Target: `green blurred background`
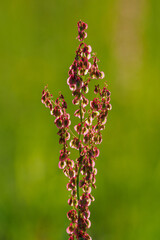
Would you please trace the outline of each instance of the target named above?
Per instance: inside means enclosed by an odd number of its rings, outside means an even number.
[[[103,134],[103,141],[100,147],[101,154],[95,165],[98,169],[97,182],[97,189],[92,192],[96,199],[90,208],[92,225],[89,231],[94,240],[160,240],[160,148],[159,144],[160,130],[159,90],[160,84],[160,2],[153,0],[69,0],[6,0],[0,2],[0,147],[0,240],[68,240],[65,230],[69,223],[66,217],[66,213],[69,209],[67,204],[68,194],[66,188],[67,180],[62,171],[58,169],[59,150],[57,130],[53,123],[53,119],[40,100],[43,87],[48,83],[50,90],[56,98],[59,91],[63,93],[69,104],[69,110],[73,113],[71,93],[66,82],[69,67],[73,61],[78,43],[76,39],[77,33],[77,23],[79,19],[88,23],[88,37],[85,42],[91,45],[100,60],[100,70],[104,70],[112,95],[111,101],[113,108],[109,115],[107,126]]]

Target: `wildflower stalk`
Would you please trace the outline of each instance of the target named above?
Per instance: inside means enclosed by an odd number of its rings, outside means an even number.
[[[69,179],[66,190],[71,191],[71,195],[67,203],[73,208],[66,215],[71,222],[66,230],[69,236],[69,240],[92,240],[86,230],[91,227],[89,206],[94,199],[91,193],[92,187],[96,188],[95,184],[96,180],[97,169],[95,167],[95,162],[99,154],[99,150],[96,145],[102,143],[102,131],[105,127],[109,110],[111,110],[110,97],[110,93],[107,88],[106,82],[104,86],[101,90],[98,83],[95,87],[94,92],[96,96],[91,102],[84,96],[88,91],[88,84],[94,79],[99,80],[104,78],[104,73],[98,69],[98,60],[94,53],[91,55],[91,46],[85,44],[83,40],[87,37],[87,33],[85,31],[88,25],[80,20],[78,23],[78,40],[81,42],[76,52],[76,56],[72,64],[69,69],[69,79],[68,77],[67,82],[74,98],[72,103],[80,107],[75,111],[74,116],[79,117],[80,121],[74,128],[79,137],[76,136],[70,128],[71,123],[70,116],[67,112],[67,104],[65,101],[64,97],[60,92],[58,98],[54,101],[47,87],[43,90],[41,101],[46,107],[50,109],[50,113],[56,118],[54,122],[58,129],[59,143],[62,147],[59,158],[59,167]],[[79,157],[76,161],[70,160],[70,154],[68,142],[70,140],[70,147],[79,151]],[[86,115],[86,111],[85,107],[90,103],[90,108]],[[80,197],[80,187],[82,189],[82,193]],[[70,132],[72,136],[71,141],[70,138]],[[89,76],[85,78],[84,76]]]

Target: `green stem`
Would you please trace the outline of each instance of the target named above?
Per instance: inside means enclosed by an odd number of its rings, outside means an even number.
[[[78,203],[80,198],[79,195],[79,177],[82,164],[79,166],[77,177],[77,197]],[[81,103],[81,99],[80,102],[80,118],[81,128],[79,136],[79,143],[81,138],[82,124],[82,114]],[[79,148],[79,154],[81,157],[81,145]],[[79,216],[80,212],[79,209],[79,205],[78,207],[78,218]]]

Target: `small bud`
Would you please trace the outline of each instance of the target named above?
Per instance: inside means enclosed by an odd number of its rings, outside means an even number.
[[[54,122],[59,129],[61,129],[63,126],[63,121],[61,117],[57,117],[59,118],[56,118]]]
[[[64,169],[66,165],[66,162],[64,161],[59,161],[59,164],[58,165],[60,169]]]

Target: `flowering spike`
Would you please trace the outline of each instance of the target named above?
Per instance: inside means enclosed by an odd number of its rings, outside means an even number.
[[[72,93],[73,98],[72,103],[78,107],[73,115],[81,120],[74,126],[75,134],[71,131],[70,127],[71,123],[70,116],[67,112],[67,104],[64,97],[60,92],[58,97],[54,102],[52,96],[48,90],[47,85],[42,92],[41,102],[50,110],[51,115],[55,117],[54,122],[58,129],[59,143],[63,147],[60,151],[59,161],[58,165],[68,179],[67,190],[70,191],[70,196],[68,202],[72,209],[67,213],[67,217],[71,222],[66,230],[69,236],[69,240],[92,240],[92,238],[88,235],[87,230],[91,227],[89,206],[95,200],[91,193],[92,187],[95,188],[97,170],[95,167],[95,162],[99,154],[99,150],[96,145],[102,143],[102,130],[104,130],[107,121],[108,113],[112,107],[110,103],[110,96],[111,94],[105,81],[104,86],[101,90],[99,83],[94,88],[95,97],[90,101],[85,97],[89,90],[89,83],[95,79],[100,81],[105,77],[104,72],[99,70],[98,65],[98,59],[92,51],[91,46],[83,42],[83,41],[87,36],[86,30],[89,26],[80,20],[78,23],[78,39],[80,43],[76,51],[75,58],[69,69],[67,83]],[[79,151],[79,157],[74,161],[70,159],[70,152],[68,149],[69,146]],[[88,104],[89,111],[85,111]],[[82,193],[80,197],[80,187],[82,189]]]

